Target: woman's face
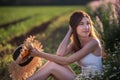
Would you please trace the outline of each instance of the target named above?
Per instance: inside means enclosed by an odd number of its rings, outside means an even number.
[[[89,37],[90,31],[90,23],[88,18],[87,17],[83,17],[81,21],[79,23],[76,29],[78,30],[76,30],[79,37]]]

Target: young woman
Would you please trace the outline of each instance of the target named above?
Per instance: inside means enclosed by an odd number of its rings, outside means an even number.
[[[69,23],[69,29],[65,37],[59,46],[57,51],[56,54],[58,55],[53,55],[49,53],[43,52],[40,51],[34,48],[31,49],[31,56],[36,56],[44,58],[48,60],[49,60],[46,64],[41,67],[34,75],[27,79],[28,80],[46,80],[51,74],[57,80],[74,80],[76,75],[75,74],[72,70],[68,65],[71,63],[76,62],[81,66],[82,72],[81,74],[85,76],[89,75],[90,73],[95,76],[96,72],[101,73],[102,71],[102,62],[101,58],[102,54],[102,47],[97,33],[94,27],[91,19],[89,15],[83,11],[79,10],[80,11],[76,11],[71,15]],[[65,57],[65,55],[69,54],[72,53],[70,56]],[[70,38],[71,38],[71,42],[69,43]]]

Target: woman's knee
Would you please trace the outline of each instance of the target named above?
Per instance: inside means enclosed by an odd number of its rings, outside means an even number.
[[[58,65],[57,63],[53,62],[49,62],[48,65],[54,67]]]
[[[51,66],[51,68],[57,67],[59,65],[57,63],[53,62],[49,62],[49,64],[47,65]]]
[[[54,62],[49,61],[48,63],[47,61],[47,66],[46,64],[47,68],[50,68],[48,69],[52,71],[55,70],[57,68],[58,64]]]

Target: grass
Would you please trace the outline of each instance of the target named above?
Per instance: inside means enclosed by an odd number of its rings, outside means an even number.
[[[25,21],[21,22],[18,23],[14,25],[10,25],[7,29],[2,28],[1,30],[0,28],[0,43],[1,43],[5,42],[4,43],[8,40],[12,39],[13,37],[18,36],[24,34],[33,28],[33,27],[41,25],[42,23],[52,19],[53,18],[58,16],[61,15],[65,14],[65,13],[75,9],[76,8],[78,7],[64,7],[66,6],[60,7],[54,7],[46,6],[48,7],[44,6],[46,7],[15,7],[17,8],[11,7],[4,7],[0,8],[0,9],[2,12],[1,14],[0,12],[0,17],[3,17],[4,19],[0,18],[3,20],[0,20],[0,22],[6,23],[11,21],[16,20],[20,18],[23,18],[34,14],[38,14],[38,15],[31,18]],[[10,19],[10,21],[6,21],[8,20]],[[5,18],[7,20],[4,20]],[[12,16],[13,15],[15,16]]]
[[[47,16],[50,17],[48,16],[52,14],[55,15],[52,13],[56,13],[61,14],[61,12],[66,11],[68,11],[74,8],[75,8],[77,7],[73,7],[67,6],[69,7],[63,6],[58,7],[56,6],[46,6],[38,7],[40,6],[29,7],[31,6],[25,7],[19,6],[13,7],[15,6],[11,7],[7,6],[9,7],[0,7],[0,12],[1,10],[0,17],[0,24],[1,24],[13,21],[19,19],[29,16],[35,15],[36,14],[40,14],[41,15],[46,14],[46,18]]]

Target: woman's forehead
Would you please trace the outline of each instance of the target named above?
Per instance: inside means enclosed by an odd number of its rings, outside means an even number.
[[[85,21],[89,22],[89,20],[86,16],[82,18],[81,22],[87,22]]]

